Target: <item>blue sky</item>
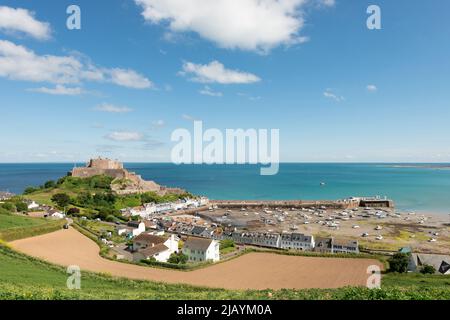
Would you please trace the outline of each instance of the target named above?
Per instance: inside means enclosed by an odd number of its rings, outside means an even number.
[[[231,5],[223,0],[183,0],[40,1],[0,0],[0,110],[2,119],[0,129],[0,162],[66,162],[83,161],[98,155],[117,158],[123,161],[162,162],[170,160],[171,132],[178,128],[192,129],[192,119],[203,120],[206,128],[249,128],[280,129],[281,162],[450,162],[450,31],[447,20],[450,3],[444,0],[408,1],[283,0],[277,5],[274,0],[259,1],[254,0],[236,1]],[[367,8],[371,4],[378,4],[382,11],[382,30],[370,30],[366,28]],[[76,3],[81,9],[82,30],[66,29],[66,7]]]

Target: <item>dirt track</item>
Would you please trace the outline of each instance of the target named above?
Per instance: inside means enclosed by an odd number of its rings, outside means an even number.
[[[11,244],[13,248],[26,254],[63,266],[77,265],[83,270],[108,273],[114,276],[171,283],[182,283],[191,285],[232,289],[273,289],[290,288],[294,289],[315,288],[334,288],[346,286],[365,286],[368,275],[366,273],[367,267],[374,264],[381,265],[376,260],[360,259],[318,258],[290,256],[262,253],[251,253],[235,259],[206,268],[188,272],[166,270],[127,264],[106,260],[99,256],[99,247],[92,241],[73,229],[63,230],[37,237],[16,241]]]

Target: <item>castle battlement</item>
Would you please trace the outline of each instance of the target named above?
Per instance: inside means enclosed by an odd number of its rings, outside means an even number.
[[[109,159],[98,158],[89,160],[85,167],[75,167],[69,174],[69,176],[80,178],[88,178],[100,175],[105,175],[117,179],[126,180],[119,183],[114,183],[110,186],[114,192],[118,194],[129,194],[147,192],[151,191],[163,195],[169,193],[173,193],[177,194],[186,192],[184,190],[175,188],[169,188],[163,187],[152,181],[145,181],[141,176],[127,170],[126,170],[121,162]]]

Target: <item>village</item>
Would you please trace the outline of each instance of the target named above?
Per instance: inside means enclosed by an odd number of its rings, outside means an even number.
[[[42,205],[32,200],[24,200],[28,209],[27,216],[58,220],[67,219],[66,229],[71,224],[76,224],[95,234],[103,245],[109,248],[114,259],[137,263],[145,261],[170,265],[177,264],[188,264],[192,266],[203,263],[213,263],[231,258],[247,248],[268,249],[295,252],[308,252],[312,254],[361,254],[361,242],[370,237],[375,241],[384,241],[382,234],[384,230],[380,221],[392,219],[421,226],[426,222],[433,224],[432,218],[412,213],[402,214],[388,206],[374,207],[366,206],[362,207],[349,205],[357,198],[348,199],[335,202],[345,204],[346,209],[337,209],[328,203],[287,208],[294,203],[262,202],[251,203],[212,201],[205,197],[181,199],[173,202],[161,203],[149,203],[136,207],[124,208],[120,210],[124,223],[103,221],[86,217],[72,218],[63,211],[47,205]],[[433,265],[438,273],[445,274],[450,273],[449,255],[429,252],[412,252],[418,249],[398,246],[398,251],[410,253],[410,271],[418,271],[422,264]],[[431,245],[438,242],[439,236],[449,237],[444,230],[442,234],[436,231],[429,231],[429,237],[425,242]],[[3,192],[0,202],[6,201],[15,195]],[[367,227],[373,219],[377,222],[371,228],[375,234],[369,234]],[[346,237],[338,236],[341,228],[345,230]],[[371,199],[383,203],[384,199]],[[325,233],[329,236],[317,236]]]
[[[55,207],[23,196],[27,216],[58,220],[67,219],[64,230],[72,226],[89,235],[109,252],[106,257],[132,263],[163,264],[167,266],[212,263],[233,258],[248,249],[273,250],[298,254],[305,253],[319,255],[393,254],[399,251],[411,252],[411,262],[432,261],[436,270],[450,272],[446,266],[450,264],[448,253],[449,230],[441,220],[429,215],[404,212],[395,209],[394,202],[384,197],[354,197],[333,201],[251,201],[211,200],[206,197],[189,195],[181,189],[162,187],[152,181],[147,181],[123,168],[121,163],[107,159],[91,159],[85,167],[75,168],[67,175],[79,180],[104,175],[114,177],[111,187],[116,193],[125,194],[141,193],[149,191],[164,195],[176,195],[173,201],[144,203],[138,206],[120,208],[112,220],[83,215],[78,208],[72,208],[79,214],[75,215],[66,207]],[[14,197],[12,193],[2,192],[0,202]],[[117,187],[116,181],[120,182],[119,193],[113,186]]]

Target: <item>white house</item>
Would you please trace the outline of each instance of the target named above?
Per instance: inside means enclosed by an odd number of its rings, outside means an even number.
[[[155,205],[155,213],[162,213],[167,211],[171,211],[172,209],[172,204],[170,203],[160,203]]]
[[[245,232],[233,232],[232,238],[236,243],[252,245],[263,246],[268,247],[279,248],[280,246],[281,238],[280,234],[270,233]]]
[[[171,255],[178,252],[178,239],[173,235],[166,239],[165,238],[149,234],[142,234],[133,239],[133,258],[135,261],[146,260],[153,258],[160,262],[167,262]]]
[[[132,230],[131,232],[133,237],[139,236],[141,233],[145,232],[146,228],[145,227],[145,223],[137,221],[130,221],[132,222],[128,222],[127,226],[132,228]]]
[[[136,221],[130,221],[132,222],[128,222],[127,226],[118,226],[116,230],[117,230],[118,235],[131,235],[132,237],[136,237],[145,232],[145,223]]]
[[[215,240],[193,237],[189,237],[184,244],[183,251],[182,249],[183,254],[187,255],[190,262],[196,262],[211,261],[216,262],[220,260],[220,249],[219,242]]]
[[[53,219],[63,219],[65,218],[65,214],[61,212],[54,209],[52,209],[48,211],[48,217],[52,218]]]
[[[34,201],[32,201],[32,202],[28,204],[28,210],[31,210],[36,209],[40,207],[41,206]]]

